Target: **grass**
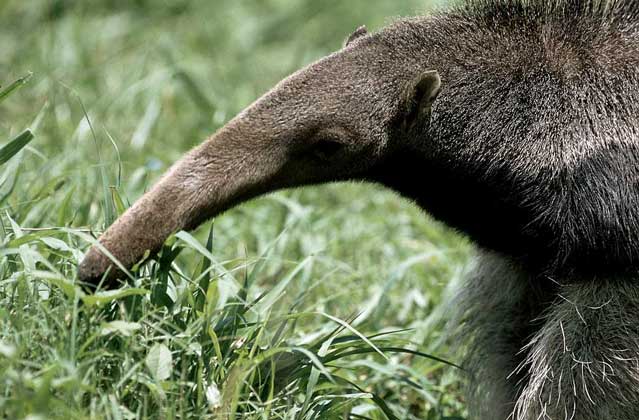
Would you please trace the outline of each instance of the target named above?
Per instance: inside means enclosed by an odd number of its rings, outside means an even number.
[[[169,240],[157,260],[139,270],[133,286],[110,293],[84,294],[75,284],[75,267],[92,240],[155,181],[170,164],[288,73],[340,47],[347,34],[363,23],[377,29],[392,16],[417,14],[429,5],[417,0],[390,2],[363,0],[238,1],[6,0],[0,3],[0,85],[20,87],[0,96],[0,242],[0,415],[5,418],[127,419],[131,418],[354,419],[457,419],[466,416],[459,392],[460,371],[438,357],[455,362],[444,338],[445,301],[466,266],[470,248],[466,241],[424,215],[418,208],[388,191],[372,185],[344,184],[281,192],[242,205],[191,233],[181,232]]]

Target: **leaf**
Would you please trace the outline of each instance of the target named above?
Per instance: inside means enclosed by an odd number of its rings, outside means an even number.
[[[39,279],[45,281],[51,285],[58,287],[68,298],[73,299],[77,296],[79,296],[83,299],[87,298],[86,297],[80,288],[59,274],[45,271],[34,271],[33,274]]]
[[[100,292],[82,297],[83,303],[88,306],[100,306],[125,297],[130,296],[139,295],[143,295],[149,293],[149,291],[145,289],[137,288],[126,288],[101,292]]]
[[[20,246],[31,243],[36,242],[43,236],[41,232],[35,232],[37,233],[32,233],[20,236],[6,243],[6,248],[17,248]]]
[[[328,314],[321,312],[316,312],[316,313],[333,321],[334,322],[339,324],[350,331],[352,333],[356,335],[373,349],[377,353],[383,357],[384,359],[388,360],[388,356],[387,356],[371,341],[348,323],[338,318],[332,316]]]
[[[99,171],[102,183],[103,200],[105,217],[105,224],[109,227],[115,220],[113,204],[111,200],[111,196],[109,193],[109,188],[108,177],[103,162],[100,150],[100,146],[92,123],[85,106],[84,103],[78,95],[76,97],[80,105],[86,122],[90,130],[96,148],[99,167]]]
[[[148,140],[161,112],[161,101],[156,97],[149,102],[144,115],[138,124],[131,139],[131,145],[134,149],[139,150],[143,148],[147,140]]]
[[[104,324],[101,329],[100,334],[104,336],[114,333],[118,333],[123,336],[127,337],[131,336],[134,332],[139,330],[142,328],[141,324],[134,322],[125,322],[127,321],[116,320]]]
[[[74,249],[70,247],[67,243],[59,239],[51,237],[46,237],[46,233],[52,234],[49,232],[42,232],[44,233],[40,239],[40,241],[44,243],[48,248],[54,249],[59,251],[73,253]]]
[[[117,212],[118,216],[120,216],[125,212],[127,208],[122,199],[116,187],[111,186],[110,188],[112,197],[112,201],[114,205]]]
[[[31,131],[27,129],[10,141],[0,149],[0,165],[4,164],[26,146],[34,137]]]
[[[253,307],[253,311],[262,317],[285,293],[289,284],[301,270],[305,268],[312,259],[312,257],[308,257],[300,263],[281,281],[265,295],[264,299]]]
[[[18,179],[20,174],[20,163],[21,159],[17,158],[12,160],[5,166],[5,170],[0,176],[0,205],[4,204],[4,202],[8,199],[15,189],[18,183]]]
[[[306,394],[302,409],[302,413],[306,413],[310,406],[314,392],[320,376],[320,372],[314,365],[311,369],[311,371],[307,385]],[[319,357],[325,357],[328,352],[331,345],[333,341],[334,337],[333,337],[323,343],[318,354]]]
[[[209,288],[211,277],[210,271],[211,265],[211,260],[205,256],[201,259],[203,259],[201,272],[203,273],[202,277],[199,282],[199,287],[196,292],[196,310],[201,311],[203,310],[206,299],[206,295]],[[207,252],[212,255],[213,241],[213,225],[210,226],[206,247]]]
[[[211,261],[217,263],[216,259],[208,249],[201,245],[199,241],[192,236],[192,235],[185,231],[181,231],[177,233],[176,232],[175,237],[185,242],[186,243],[199,253]]]
[[[18,79],[5,88],[0,91],[0,103],[14,91],[26,84],[32,76],[32,74],[30,71],[28,74]]]
[[[73,212],[71,202],[75,194],[75,186],[71,187],[65,196],[62,200],[58,210],[57,223],[60,226],[66,226],[72,218]]]
[[[234,418],[242,388],[244,378],[250,371],[246,365],[247,365],[242,357],[234,364],[227,376],[223,387],[222,394],[221,403],[218,403],[218,408],[215,413],[219,419],[230,420]]]
[[[408,354],[420,357],[444,364],[458,369],[464,371],[465,369],[459,365],[439,357],[414,350],[397,347],[380,347],[379,350],[386,352]],[[370,353],[377,352],[375,349],[365,348],[359,348],[354,350],[340,353],[333,353],[324,359],[324,363],[328,363],[348,356],[359,355]]]
[[[147,367],[155,379],[160,381],[169,379],[172,372],[172,354],[166,345],[162,344],[157,344],[152,347],[147,355],[145,362]]]

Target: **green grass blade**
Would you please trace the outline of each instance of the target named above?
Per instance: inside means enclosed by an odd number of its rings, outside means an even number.
[[[0,149],[0,165],[5,163],[14,156],[22,150],[34,137],[31,131],[27,129],[11,140],[5,145]]]
[[[344,327],[352,333],[356,335],[363,341],[372,349],[377,353],[384,358],[388,360],[388,356],[381,350],[371,341],[348,323],[338,318],[322,312],[316,312],[317,314],[329,319],[334,322]]]
[[[196,292],[196,310],[201,311],[203,310],[206,298],[207,293],[211,279],[210,271],[211,265],[211,259],[205,257],[204,255],[202,258],[202,267],[201,272],[204,274],[199,282],[199,287]],[[207,252],[212,255],[213,241],[213,226],[212,224],[209,230],[206,247]]]
[[[0,206],[4,204],[6,200],[10,197],[16,188],[21,171],[20,158],[11,160],[4,170],[0,175]]]
[[[1,102],[12,93],[27,83],[32,76],[30,71],[28,74],[20,78],[13,82],[8,86],[0,91],[0,102]]]
[[[88,306],[102,306],[112,302],[129,296],[144,295],[148,294],[150,292],[148,290],[139,288],[126,288],[120,289],[107,291],[103,292],[98,292],[92,295],[88,295],[81,297],[84,304]]]
[[[109,191],[109,185],[108,176],[105,169],[100,149],[100,145],[90,117],[84,103],[79,95],[72,90],[71,90],[79,103],[91,133],[96,149],[100,176],[102,183],[102,189],[104,213],[105,222],[105,226],[110,226],[115,220],[115,212]]]
[[[120,216],[126,211],[127,207],[124,203],[117,189],[117,187],[111,186],[109,188],[111,192],[111,198],[118,216]]]
[[[410,349],[395,347],[380,347],[379,350],[390,353],[401,353],[408,354],[432,360],[458,369],[464,371],[463,367],[447,360],[436,356]],[[371,348],[359,348],[354,350],[330,355],[323,359],[323,363],[329,363],[335,360],[350,356],[373,353],[377,353],[377,351]]]

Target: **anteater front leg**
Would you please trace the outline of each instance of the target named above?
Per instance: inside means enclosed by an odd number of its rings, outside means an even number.
[[[562,286],[554,303],[544,318],[544,325],[532,339],[526,349],[526,358],[518,370],[528,378],[518,398],[513,419],[518,420],[550,419],[555,420],[573,419],[578,420],[634,420],[639,418],[639,283],[630,279],[592,280]]]

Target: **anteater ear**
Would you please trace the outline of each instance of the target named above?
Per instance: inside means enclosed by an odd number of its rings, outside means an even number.
[[[359,28],[348,37],[344,44],[344,48],[359,38],[364,36],[368,34],[368,32],[366,26],[360,26]]]
[[[406,109],[405,120],[408,126],[412,125],[430,116],[431,108],[439,93],[441,88],[441,82],[439,74],[436,70],[429,70],[421,74],[408,85],[405,98],[406,104],[405,111]]]

